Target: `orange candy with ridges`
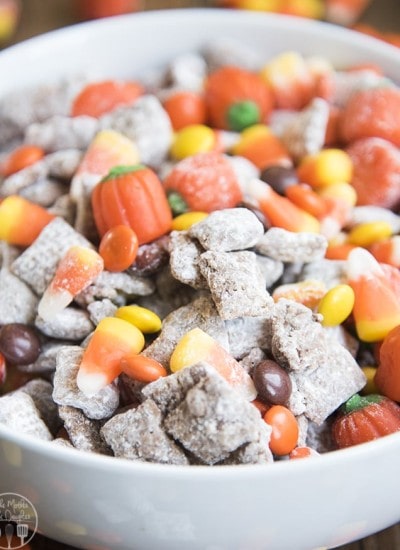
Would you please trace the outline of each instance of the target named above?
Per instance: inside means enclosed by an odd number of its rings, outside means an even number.
[[[143,86],[135,82],[106,80],[104,81],[90,83],[85,86],[74,99],[71,110],[71,117],[84,116],[82,115],[98,118],[120,106],[131,104],[144,92]]]
[[[400,205],[400,152],[398,148],[389,141],[379,138],[366,138],[355,141],[346,149],[352,161],[353,165],[353,174],[351,182],[357,194],[357,205],[372,205],[387,208],[394,208]]]
[[[168,194],[175,193],[182,199],[186,206],[186,210],[209,212],[216,210],[235,207],[242,201],[242,194],[238,180],[230,163],[223,154],[216,152],[209,152],[196,154],[177,163],[164,181],[164,186]]]
[[[172,216],[162,184],[155,172],[143,165],[134,166],[117,166],[111,170],[109,174],[97,184],[92,193],[92,205],[95,222],[101,238],[110,229],[117,225],[126,225],[131,227],[137,235],[139,244],[148,243],[165,234],[171,229]]]
[[[379,391],[384,395],[396,401],[400,401],[400,325],[392,330],[386,337],[379,348],[379,365],[375,376],[374,381]]]
[[[210,74],[206,80],[204,93],[208,116],[211,125],[217,128],[239,131],[254,124],[266,122],[273,107],[273,95],[269,88],[258,74],[242,68],[231,66],[223,66]]]
[[[350,143],[362,138],[371,137],[380,137],[389,141],[400,148],[400,89],[395,87],[373,88],[357,92],[352,95],[346,104],[341,114],[339,124],[341,137],[345,143]]]
[[[129,267],[134,261],[136,257],[138,249],[138,239],[136,233],[129,226],[121,225],[117,225],[108,230],[102,238],[99,245],[99,252],[104,261],[104,265],[106,270],[114,272],[118,272],[123,271]]]

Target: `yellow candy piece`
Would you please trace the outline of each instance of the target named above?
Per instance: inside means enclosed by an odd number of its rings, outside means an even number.
[[[362,390],[360,391],[361,395],[365,395],[376,394],[380,393],[374,381],[375,376],[377,369],[376,367],[370,366],[365,366],[361,369],[366,377],[366,384]]]
[[[316,19],[322,18],[324,14],[324,6],[322,0],[288,0],[285,4],[285,13],[298,16],[311,18]]]
[[[352,178],[353,168],[351,157],[344,151],[340,149],[331,148],[329,149],[324,149],[318,153],[312,155],[308,155],[303,158],[298,168],[298,177],[302,183],[307,183],[315,188],[328,186],[340,182],[350,182]]]
[[[282,3],[282,0],[237,0],[236,3],[237,8],[250,10],[257,11],[269,11],[276,12],[280,7]]]
[[[263,124],[255,124],[250,126],[241,132],[239,140],[234,145],[232,148],[232,153],[236,155],[241,155],[245,151],[248,146],[265,136],[268,136],[272,133],[269,127]]]
[[[350,230],[348,237],[348,242],[356,246],[367,247],[379,241],[385,240],[391,236],[393,232],[391,225],[385,221],[377,221],[373,222],[368,222],[359,224]]]
[[[321,322],[323,326],[335,326],[339,325],[349,316],[353,309],[355,298],[354,291],[349,285],[341,284],[330,289],[321,300],[318,306],[317,311],[323,316],[323,320]]]
[[[158,332],[161,328],[162,322],[158,315],[146,308],[136,305],[129,305],[118,308],[114,316],[128,322],[133,325],[145,334]]]
[[[204,361],[216,369],[217,372],[230,384],[238,389],[247,400],[254,400],[257,394],[252,379],[245,369],[215,340],[209,335],[199,328],[195,328],[185,334],[177,344],[170,358],[170,368],[172,372],[176,372],[199,362]]]
[[[357,194],[354,188],[350,183],[344,182],[339,182],[331,184],[327,187],[322,188],[318,190],[318,194],[323,197],[326,198],[340,199],[347,203],[350,206],[355,206],[357,201]]]
[[[187,230],[193,225],[201,221],[207,217],[209,213],[201,212],[194,211],[192,212],[186,212],[175,217],[172,222],[171,226],[172,230],[183,231]]]
[[[186,126],[176,133],[170,151],[171,156],[176,160],[180,160],[198,153],[211,151],[215,148],[216,139],[214,131],[206,125],[198,124],[194,124]]]

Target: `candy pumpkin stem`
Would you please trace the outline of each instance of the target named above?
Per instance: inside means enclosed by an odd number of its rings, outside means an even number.
[[[353,412],[361,409],[375,403],[379,403],[382,399],[382,396],[377,394],[370,394],[366,396],[361,396],[357,393],[350,397],[343,407],[344,414],[349,414]]]
[[[177,192],[170,192],[167,197],[168,201],[169,204],[174,216],[187,212],[189,210],[187,204],[181,195]]]
[[[250,126],[255,124],[260,121],[260,110],[258,106],[255,102],[250,100],[235,102],[228,110],[227,115],[228,126],[231,130],[239,132]]]
[[[143,165],[139,164],[135,165],[122,165],[114,166],[114,167],[110,169],[109,173],[104,177],[102,181],[106,181],[114,178],[120,176],[130,173],[138,171],[147,168]]]

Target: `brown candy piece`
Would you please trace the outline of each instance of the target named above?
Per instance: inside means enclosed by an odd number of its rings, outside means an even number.
[[[291,380],[287,372],[274,361],[266,358],[253,368],[252,375],[253,381],[259,396],[262,400],[272,405],[286,405],[290,397],[292,389],[292,385]]]
[[[10,323],[3,326],[0,331],[0,351],[6,359],[9,362],[16,365],[25,365],[34,362],[40,354],[41,346],[39,337],[35,329],[27,325],[20,323]]]

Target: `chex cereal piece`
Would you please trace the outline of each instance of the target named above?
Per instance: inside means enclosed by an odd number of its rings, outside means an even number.
[[[198,242],[189,235],[187,231],[172,231],[170,242],[170,267],[172,275],[178,280],[195,288],[207,288],[206,282],[198,267],[199,256],[205,251]]]
[[[139,151],[139,155],[143,164],[153,167],[158,167],[168,155],[169,148],[172,142],[172,126],[168,115],[157,98],[152,95],[145,95],[137,99],[133,105],[126,107],[122,107],[115,109],[112,113],[104,115],[100,120],[101,127],[115,130],[125,135],[135,143]]]
[[[189,236],[197,238],[204,249],[209,250],[226,252],[240,250],[244,250],[253,247],[260,239],[264,233],[264,229],[262,224],[258,219],[255,214],[246,208],[229,208],[222,210],[218,210],[211,213],[203,220],[193,225],[189,230]]]
[[[268,289],[274,285],[280,278],[284,272],[284,263],[281,261],[257,254],[256,256],[257,262],[260,268],[265,280],[265,287]]]
[[[53,205],[48,208],[48,211],[52,214],[57,217],[63,218],[68,224],[72,226],[74,225],[75,215],[76,206],[68,192],[57,199]]]
[[[138,277],[127,272],[115,272],[103,271],[96,279],[96,280],[76,297],[76,301],[82,305],[87,305],[96,300],[103,299],[108,299],[118,306],[125,305],[127,300],[131,301],[137,296],[144,296],[152,294],[154,290],[154,283],[149,279]]]
[[[8,270],[15,259],[20,255],[21,251],[17,246],[10,245],[10,244],[3,240],[0,240],[0,268]]]
[[[199,263],[200,269],[208,284],[219,314],[225,320],[248,316],[254,317],[266,315],[273,301],[266,289],[264,283],[264,278],[254,253],[249,251],[229,252],[223,252],[207,251],[201,255]]]
[[[121,405],[130,406],[137,406],[143,402],[145,398],[142,393],[142,389],[147,385],[147,382],[142,382],[134,379],[122,372],[118,378],[118,386],[120,391]]]
[[[78,346],[66,346],[59,350],[57,357],[56,369],[53,382],[54,386],[53,394],[53,398],[56,403],[60,405],[66,405],[81,409],[86,416],[91,419],[98,420],[110,417],[115,411],[119,404],[119,391],[115,384],[111,384],[101,390],[93,396],[89,397],[79,390],[76,380],[84,350]]]
[[[238,155],[231,156],[226,157],[230,163],[233,169],[239,183],[240,189],[245,190],[246,188],[246,184],[250,181],[255,178],[259,178],[260,174],[260,169],[248,159],[242,156]],[[232,142],[232,147],[234,146],[240,137],[239,133],[234,144]]]
[[[320,424],[318,424],[311,422],[308,423],[308,427],[306,439],[306,444],[320,453],[324,453],[329,452],[335,449],[335,445],[332,436],[332,419],[328,419]]]
[[[40,354],[35,362],[27,365],[22,365],[18,367],[21,371],[29,373],[37,373],[41,374],[46,375],[55,371],[56,367],[56,360],[57,354],[61,347],[65,347],[65,341],[59,340],[50,340],[43,343]]]
[[[106,299],[98,300],[94,301],[87,305],[87,309],[90,319],[95,326],[105,317],[112,317],[117,310],[117,306],[109,299],[105,298]]]
[[[303,414],[297,416],[296,419],[298,425],[299,431],[298,437],[297,446],[305,446],[306,444],[309,421],[305,415]]]
[[[327,102],[320,98],[314,98],[306,108],[290,117],[284,126],[280,138],[294,160],[300,160],[306,155],[318,153],[322,149],[324,145],[329,116],[329,106]]]
[[[225,326],[228,334],[229,346],[229,351],[231,355],[237,359],[241,359],[253,349],[258,347],[269,351],[271,347],[271,335],[269,317],[238,317],[240,318],[225,321]]]
[[[203,89],[204,82],[207,72],[207,65],[205,60],[201,55],[194,53],[184,53],[174,58],[167,69],[167,79],[172,85],[183,89],[201,92]]]
[[[14,173],[7,177],[1,182],[0,189],[0,196],[5,197],[14,194],[18,194],[24,189],[47,177],[48,171],[46,164],[44,160],[41,160],[25,168]]]
[[[55,201],[65,193],[65,186],[62,182],[51,179],[45,178],[21,190],[19,194],[26,199],[30,201],[46,208],[54,204]]]
[[[289,231],[278,227],[272,227],[263,235],[256,245],[256,249],[258,253],[280,261],[293,263],[298,262],[307,263],[324,257],[327,246],[327,239],[323,236],[319,234],[302,232],[298,233]]]
[[[74,449],[73,445],[66,439],[62,437],[58,437],[53,440],[52,440],[51,444],[72,449]]]
[[[5,425],[14,432],[32,436],[40,439],[49,441],[53,439],[51,433],[42,419],[38,410],[31,396],[23,392],[16,392],[12,394],[8,394],[0,397],[0,423]]]
[[[82,78],[70,79],[66,80],[59,80],[57,83],[34,86],[21,90],[12,92],[3,97],[0,103],[0,145],[15,137],[22,136],[27,126],[34,122],[43,121],[56,114],[67,115],[70,109],[70,103],[76,92],[82,85]]]
[[[236,66],[250,70],[259,70],[264,60],[256,50],[242,43],[241,41],[225,37],[220,37],[209,41],[205,46],[202,52],[211,71],[227,65]]]
[[[67,340],[80,342],[93,331],[94,327],[87,312],[73,307],[67,307],[48,320],[45,320],[38,315],[35,320],[35,326],[44,334],[49,337],[63,340]]]
[[[130,409],[124,413],[118,414],[104,424],[101,433],[114,452],[115,456],[129,459],[168,464],[185,465],[189,463],[184,453],[166,433],[162,426],[162,414],[153,400],[149,399],[136,408]]]
[[[223,320],[219,316],[214,303],[210,296],[201,296],[190,303],[173,311],[164,319],[160,335],[141,354],[151,357],[160,362],[163,366],[168,367],[171,355],[176,345],[185,333],[197,327],[201,329],[216,340],[229,352],[229,347],[227,334]]]
[[[58,409],[52,398],[53,387],[51,383],[43,379],[38,378],[30,381],[16,390],[18,392],[22,392],[28,395],[32,398],[37,409],[42,419],[52,434],[55,435],[61,426],[61,422],[58,413]]]
[[[39,236],[12,264],[12,271],[20,278],[24,281],[41,297],[53,277],[58,263],[70,247],[77,245],[92,247],[91,243],[77,232],[66,222],[61,218],[54,218],[42,231]]]
[[[84,451],[110,455],[111,451],[100,433],[101,423],[100,421],[87,418],[81,410],[70,406],[60,406],[58,410],[60,417],[64,423],[64,427],[74,448]]]
[[[261,431],[265,432],[267,441],[270,429],[262,420],[257,409],[243,398],[207,363],[200,362],[165,378],[152,383],[143,390],[146,396],[151,397],[165,414],[163,425],[168,433],[200,461],[207,464],[215,464],[224,460],[233,452],[242,446],[259,440]]]
[[[157,293],[163,304],[164,308],[169,307],[171,311],[189,303],[195,299],[200,291],[193,288],[177,280],[172,274],[170,265],[167,265],[156,276],[156,287]]]
[[[359,350],[360,344],[357,338],[354,337],[350,332],[345,329],[343,325],[339,325],[335,326],[323,327],[327,333],[329,338],[331,338],[335,340],[349,351],[350,354],[355,358]]]
[[[271,321],[272,331],[272,352],[275,359],[281,366],[289,371],[304,405],[304,413],[307,418],[319,424],[350,397],[365,386],[365,377],[362,371],[348,350],[335,341],[331,339],[310,310],[300,304],[285,300],[280,300],[275,307]]]
[[[31,124],[26,130],[25,135],[25,142],[30,143],[34,143],[49,153],[67,149],[72,149],[85,150],[100,127],[97,119],[88,116],[70,117],[57,115],[48,119],[44,122]]]
[[[44,159],[48,172],[48,175],[54,178],[69,182],[72,178],[76,171],[82,158],[83,153],[78,149],[65,149],[46,155]]]
[[[337,260],[321,259],[304,265],[298,275],[298,280],[309,280],[313,279],[322,281],[328,290],[334,286],[347,282],[346,261],[342,260]]]
[[[12,273],[5,267],[0,270],[0,325],[17,322],[20,323],[31,324],[35,317],[38,303],[38,298],[26,284]]]

